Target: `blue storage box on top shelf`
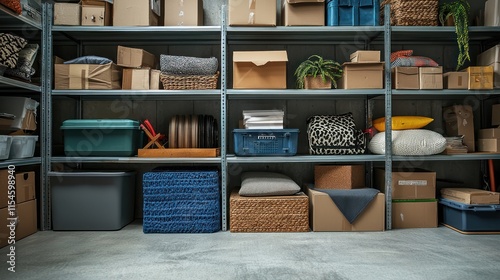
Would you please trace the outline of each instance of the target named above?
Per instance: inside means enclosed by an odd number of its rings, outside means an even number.
[[[467,232],[482,231],[500,231],[500,204],[466,204],[442,198],[438,201],[441,206],[442,212],[443,223],[459,230]]]
[[[234,146],[235,154],[239,156],[294,156],[297,152],[298,137],[299,129],[233,129],[234,139]]]
[[[326,16],[327,26],[374,26],[379,25],[379,16],[380,7],[379,0],[328,0],[327,5]]]
[[[64,121],[61,129],[64,133],[64,151],[67,156],[132,156],[136,155],[138,150],[142,145],[142,139],[143,135],[138,121],[122,119],[75,119]]]

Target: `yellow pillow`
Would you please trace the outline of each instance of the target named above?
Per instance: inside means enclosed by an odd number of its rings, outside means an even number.
[[[435,119],[421,116],[392,116],[392,129],[394,130],[417,129],[425,127],[425,126],[430,123]],[[385,117],[377,119],[373,121],[373,125],[379,132],[385,131]]]

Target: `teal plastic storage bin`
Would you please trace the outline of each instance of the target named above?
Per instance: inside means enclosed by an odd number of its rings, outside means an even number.
[[[133,156],[137,154],[137,150],[142,147],[142,132],[140,129],[138,121],[130,120],[108,119],[80,119],[78,120],[66,120],[61,127],[64,137],[64,151],[67,156]]]
[[[327,26],[375,26],[379,25],[379,15],[380,7],[379,0],[328,0],[327,5],[326,16]]]
[[[442,198],[439,201],[441,206],[443,223],[462,231],[500,231],[500,205],[496,204],[490,205],[466,204]]]
[[[239,156],[291,156],[296,155],[297,151],[299,129],[233,129],[234,141],[234,146],[235,154]]]

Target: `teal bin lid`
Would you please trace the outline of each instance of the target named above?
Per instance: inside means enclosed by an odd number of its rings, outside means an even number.
[[[139,122],[137,121],[126,119],[73,119],[64,121],[61,127],[62,130],[67,129],[139,129]]]

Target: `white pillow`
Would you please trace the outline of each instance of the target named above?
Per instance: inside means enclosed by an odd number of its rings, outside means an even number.
[[[242,182],[241,187],[239,191],[239,196],[265,196],[288,195],[293,195],[301,190],[300,186],[295,183],[291,178],[285,175],[280,173],[268,172],[244,172],[241,177]]]
[[[393,155],[429,155],[438,154],[444,151],[446,147],[446,139],[440,134],[431,130],[421,129],[412,129],[408,130],[392,131],[392,145]],[[381,132],[376,134],[369,143],[368,147],[371,152],[375,154],[385,154],[385,133]]]

